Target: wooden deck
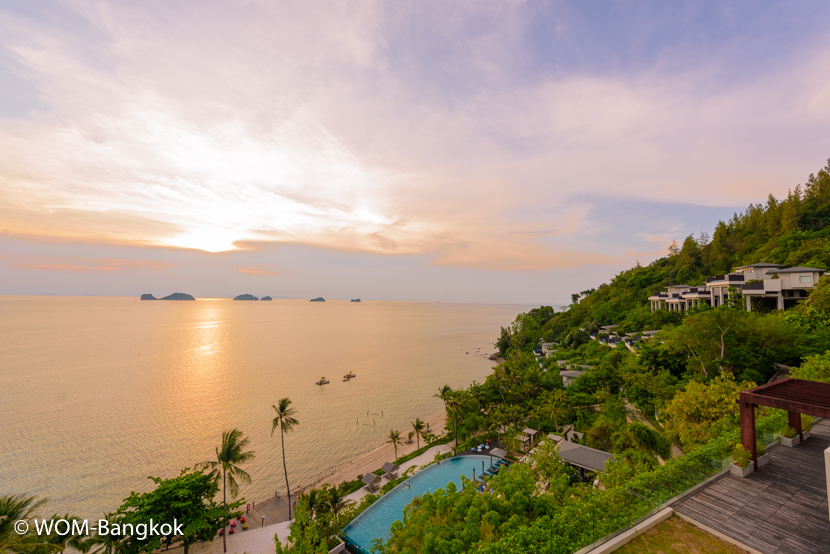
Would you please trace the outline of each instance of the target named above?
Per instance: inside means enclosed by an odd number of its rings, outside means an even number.
[[[830,554],[830,522],[823,451],[830,446],[830,421],[824,420],[814,427],[811,438],[794,448],[777,445],[770,449],[770,464],[743,479],[728,474],[695,494],[685,498],[672,506],[676,511],[765,554]]]

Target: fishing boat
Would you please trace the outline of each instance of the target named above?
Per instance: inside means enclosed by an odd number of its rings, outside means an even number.
[[[356,376],[356,374],[350,372],[346,375],[344,375],[344,380],[346,380],[357,377]]]
[[[321,377],[321,379],[317,382],[315,383],[318,385],[322,385],[329,384],[329,379],[328,381],[325,377]]]

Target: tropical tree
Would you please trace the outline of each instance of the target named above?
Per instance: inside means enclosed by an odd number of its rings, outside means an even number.
[[[117,510],[116,515],[124,519],[115,523],[127,523],[138,524],[150,521],[169,522],[175,521],[181,523],[182,531],[180,535],[152,536],[139,540],[134,537],[129,541],[132,549],[149,554],[163,548],[169,548],[174,542],[181,543],[186,554],[194,543],[202,541],[212,541],[216,534],[216,530],[222,527],[227,520],[235,515],[234,511],[240,506],[241,501],[221,504],[214,501],[219,488],[216,478],[211,474],[206,474],[201,470],[191,472],[188,468],[184,468],[177,477],[166,479],[155,477],[149,477],[156,485],[155,489],[146,493],[132,493]]]
[[[117,522],[118,520],[114,514],[107,514],[106,519],[109,523],[108,527],[109,532],[105,534],[97,534],[91,537],[87,540],[86,545],[90,554],[123,554],[128,551],[129,546],[125,540],[127,536],[113,532],[113,528],[112,524]]]
[[[447,401],[451,396],[453,391],[449,385],[445,385],[440,388],[438,393],[433,395],[435,397],[441,399],[445,406],[445,411],[447,407]]]
[[[453,416],[456,447],[457,448],[459,443],[458,439],[457,416],[458,411],[461,407],[462,404],[460,399],[454,395],[448,398],[447,403],[447,410],[451,412]]]
[[[562,412],[566,397],[565,391],[561,390],[554,390],[546,395],[543,401],[543,405],[546,413],[550,414],[550,417],[554,419],[555,427],[558,432],[558,421],[557,416]]]
[[[395,459],[397,460],[398,456],[397,455],[397,450],[398,446],[402,445],[402,440],[401,436],[400,431],[394,430],[390,430],[389,436],[386,442],[393,445],[395,452]]]
[[[35,496],[13,495],[2,495],[0,499],[0,554],[10,553],[22,550],[37,538],[34,534],[19,535],[15,532],[14,525],[18,520],[29,521],[35,516],[35,512],[46,503],[46,499],[38,500]]]
[[[299,422],[294,416],[297,411],[291,405],[291,400],[288,398],[281,398],[277,405],[271,405],[276,414],[272,422],[272,426],[271,435],[273,436],[275,430],[279,427],[281,440],[282,454],[286,487],[288,498],[289,520],[291,519],[291,495],[289,482],[287,472],[284,443],[284,434],[291,432]]]
[[[61,553],[65,551],[68,546],[79,552],[86,552],[88,549],[86,536],[80,532],[80,527],[84,522],[78,518],[66,514],[62,516],[56,514],[51,517],[52,521],[66,520],[70,524],[68,528],[70,532],[63,534],[59,534],[55,529],[48,537],[44,537],[47,545],[49,545],[49,549]],[[71,526],[74,522],[75,526]]]
[[[346,500],[337,487],[332,487],[327,492],[325,501],[329,510],[334,514],[334,534],[340,533],[339,522],[339,514],[352,500]]]
[[[420,438],[424,437],[425,424],[420,418],[416,418],[415,422],[411,422],[413,430],[413,435],[415,436],[417,443],[417,450],[420,451]]]
[[[504,386],[507,382],[506,372],[504,364],[500,364],[494,368],[493,372],[491,375],[493,381],[497,389],[501,396],[504,403],[506,403],[506,401],[503,390]]]
[[[245,437],[243,432],[238,429],[234,429],[223,432],[221,445],[216,448],[216,459],[197,464],[197,469],[205,468],[211,470],[210,474],[217,482],[221,474],[223,495],[223,508],[227,513],[227,495],[228,491],[234,499],[238,495],[239,487],[238,479],[247,484],[251,484],[251,479],[248,473],[243,470],[238,466],[254,459],[255,455],[254,451],[245,451],[249,443],[249,438]],[[226,537],[227,533],[223,532],[223,552],[227,552]]]

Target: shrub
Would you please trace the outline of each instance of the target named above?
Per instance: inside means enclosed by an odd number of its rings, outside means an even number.
[[[808,432],[812,430],[813,424],[813,418],[805,414],[801,414],[801,423],[803,432]]]
[[[742,468],[746,468],[749,464],[751,460],[751,452],[745,449],[741,443],[737,443],[734,448],[733,452],[734,464]]]
[[[788,425],[786,425],[780,430],[780,434],[785,437],[789,438],[793,438],[796,436],[796,432],[793,428]]]
[[[766,449],[764,445],[759,441],[756,441],[756,444],[757,456],[762,456],[766,454]]]

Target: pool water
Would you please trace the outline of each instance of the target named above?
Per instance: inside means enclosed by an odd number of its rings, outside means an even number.
[[[356,552],[369,552],[373,540],[380,538],[385,542],[391,535],[390,531],[392,523],[402,519],[404,508],[416,497],[444,488],[452,481],[460,489],[462,476],[472,479],[481,475],[483,461],[485,470],[491,466],[489,455],[466,455],[451,458],[432,465],[418,472],[386,494],[346,526],[341,534],[349,547]],[[494,463],[498,460],[497,456],[491,458]]]

